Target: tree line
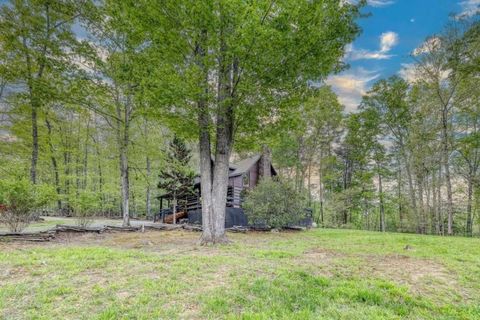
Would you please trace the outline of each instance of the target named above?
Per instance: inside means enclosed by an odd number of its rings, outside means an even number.
[[[174,136],[186,139],[196,152],[194,161],[200,169],[204,231],[202,237],[204,243],[226,242],[224,226],[229,161],[232,155],[258,151],[265,145],[272,147],[274,163],[282,175],[293,178],[297,190],[306,189],[318,224],[380,230],[446,234],[473,234],[478,204],[478,49],[479,42],[478,23],[459,23],[446,29],[445,33],[431,38],[413,57],[415,79],[408,81],[395,77],[378,82],[364,98],[358,112],[346,115],[335,94],[324,82],[329,75],[347,68],[343,60],[346,47],[361,31],[357,23],[365,0],[354,4],[343,1],[283,1],[195,0],[131,1],[12,0],[0,8],[0,98],[1,103],[0,178],[14,180],[29,178],[30,184],[49,189],[57,196],[47,208],[56,213],[73,214],[86,208],[104,216],[121,216],[125,226],[133,216],[151,217],[158,209],[156,201],[158,177],[168,160],[168,145]]]
[[[480,183],[480,110],[479,89],[480,25],[476,18],[469,21],[452,20],[442,33],[429,37],[422,46],[412,52],[412,60],[405,78],[397,76],[379,80],[363,98],[357,112],[344,116],[335,98],[322,97],[316,102],[319,113],[309,113],[312,97],[298,104],[300,110],[296,114],[306,130],[287,130],[274,152],[277,163],[301,185],[316,192],[318,201],[311,201],[311,205],[316,207],[318,222],[325,226],[358,228],[371,230],[471,236],[479,231]]]

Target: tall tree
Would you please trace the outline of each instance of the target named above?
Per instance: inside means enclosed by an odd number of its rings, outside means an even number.
[[[283,88],[305,84],[307,80],[322,79],[331,72],[340,70],[343,66],[341,60],[346,44],[352,41],[359,32],[356,20],[359,16],[359,7],[342,1],[264,1],[252,2],[219,0],[202,2],[187,0],[183,1],[165,1],[158,5],[148,2],[149,10],[141,8],[141,14],[152,13],[150,29],[158,30],[156,38],[158,47],[163,47],[166,40],[175,39],[174,47],[182,56],[182,61],[176,64],[185,66],[188,71],[180,71],[189,77],[185,84],[190,85],[193,93],[186,99],[196,103],[187,104],[190,108],[185,114],[191,122],[196,114],[199,138],[202,195],[203,243],[219,243],[227,241],[225,233],[225,212],[229,159],[242,122],[253,123],[272,113],[275,108],[275,101],[281,99]],[[214,146],[214,157],[213,166],[211,161],[212,145]],[[170,24],[167,30],[164,26],[164,20]],[[174,36],[165,36],[166,32]]]
[[[8,54],[4,54],[5,62],[2,67],[8,76],[11,82],[23,89],[17,95],[21,103],[28,105],[31,128],[31,150],[30,179],[34,185],[37,181],[37,169],[39,154],[39,114],[45,106],[60,95],[59,89],[66,73],[73,65],[70,58],[78,45],[77,40],[72,30],[72,26],[79,15],[81,4],[70,0],[55,1],[45,0],[40,1],[16,0],[9,5],[2,5],[0,11],[0,47]]]

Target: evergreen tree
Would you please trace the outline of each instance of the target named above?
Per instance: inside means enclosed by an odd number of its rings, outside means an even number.
[[[182,199],[188,195],[193,193],[193,190],[195,174],[189,165],[191,158],[191,150],[186,145],[184,141],[175,135],[173,139],[170,143],[166,151],[167,155],[167,158],[165,162],[165,166],[161,169],[159,176],[160,180],[158,187],[168,192],[172,198],[173,222],[176,223],[176,210],[178,199]]]

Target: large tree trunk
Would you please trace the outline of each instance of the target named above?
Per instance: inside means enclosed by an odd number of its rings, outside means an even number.
[[[207,35],[206,31],[202,30],[199,41],[197,42],[195,50],[196,63],[200,70],[202,70],[203,75],[199,82],[199,87],[203,89],[197,100],[199,135],[199,145],[201,180],[201,193],[202,215],[202,235],[200,240],[202,244],[209,244],[215,242],[214,235],[214,222],[212,204],[212,188],[213,172],[211,154],[210,127],[211,121],[207,104],[208,88],[208,70],[203,61],[206,54],[206,49],[204,46]]]
[[[235,73],[237,68],[228,61],[226,54],[226,44],[223,39],[223,29],[220,34],[220,55],[218,65],[218,92],[216,122],[216,148],[215,159],[211,189],[211,210],[208,224],[203,226],[203,230],[210,229],[202,235],[202,244],[214,243],[224,243],[228,242],[225,231],[225,223],[226,201],[228,186],[229,161],[231,150],[233,143],[234,105],[232,94],[232,81],[231,72]],[[202,136],[200,147],[207,147],[202,142]],[[204,125],[204,121],[201,121],[200,125]],[[204,195],[202,185],[202,198]],[[202,152],[206,153],[206,149]],[[202,177],[202,184],[204,179]]]

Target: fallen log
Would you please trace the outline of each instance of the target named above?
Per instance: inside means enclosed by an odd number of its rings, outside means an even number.
[[[56,232],[52,230],[48,230],[50,231],[37,232],[33,233],[1,233],[0,236],[0,241],[22,241],[41,242],[45,242],[50,241],[54,239],[56,235]]]
[[[110,225],[107,225],[104,227],[105,231],[120,232],[133,232],[140,231],[141,229],[141,227],[137,226],[131,226],[127,227]]]
[[[105,227],[84,227],[68,225],[57,225],[54,230],[57,232],[66,232],[87,233],[101,233],[105,231]]]

